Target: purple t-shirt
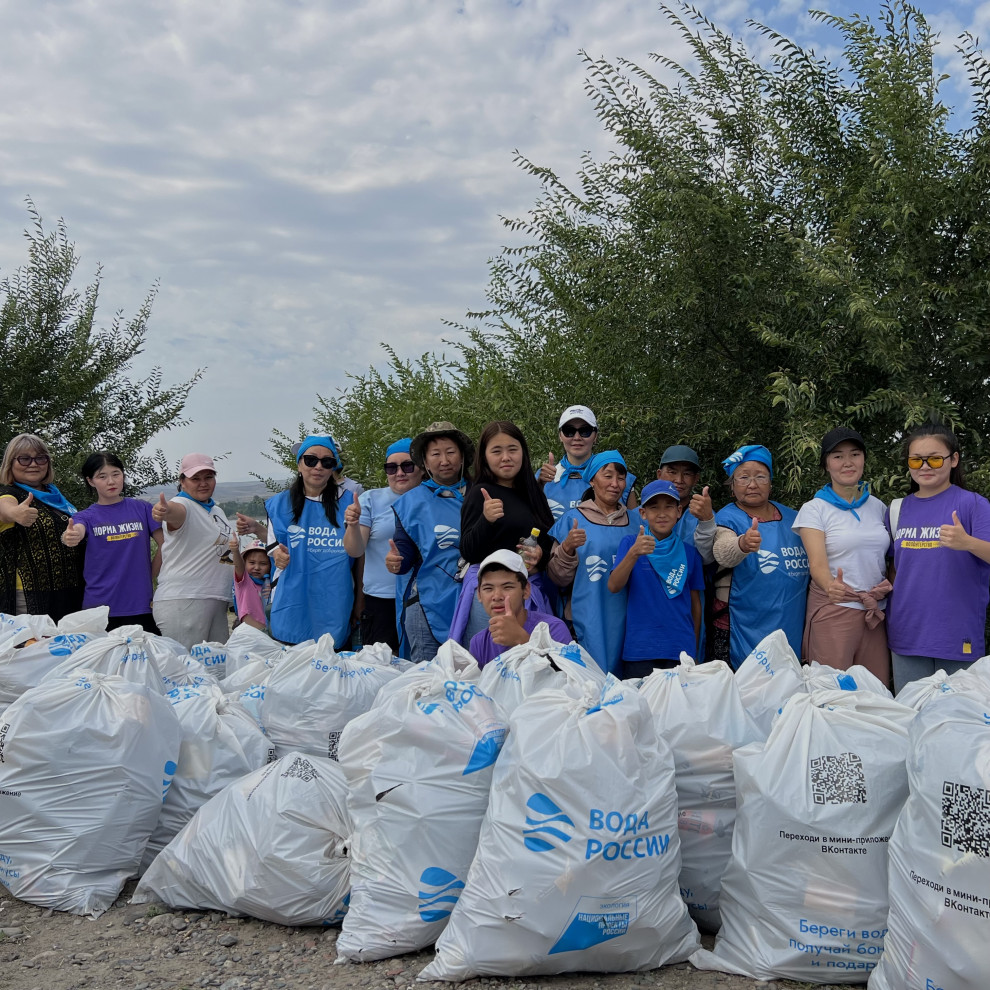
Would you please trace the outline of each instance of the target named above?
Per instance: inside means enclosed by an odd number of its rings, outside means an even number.
[[[75,514],[74,520],[85,524],[87,532],[84,566],[85,590],[82,607],[109,606],[111,616],[143,615],[151,611],[152,587],[150,548],[151,534],[163,527],[151,517],[152,504],[133,498],[125,498],[120,502],[110,505],[95,504]]]
[[[524,625],[526,632],[531,634],[540,622],[548,623],[551,639],[565,646],[573,641],[573,637],[565,622],[554,616],[537,612],[528,612]],[[505,651],[508,647],[498,645],[493,641],[490,631],[486,628],[473,636],[470,642],[469,651],[481,667]]]
[[[902,502],[896,532],[893,536],[893,557],[896,574],[886,613],[889,648],[895,653],[961,661],[978,659],[984,655],[984,629],[990,591],[990,565],[968,552],[939,546],[939,530],[942,524],[953,524],[952,512],[956,511],[966,532],[982,540],[990,540],[990,504],[983,496],[953,486],[928,499],[909,494]]]

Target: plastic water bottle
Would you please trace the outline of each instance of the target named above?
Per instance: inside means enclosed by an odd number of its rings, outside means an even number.
[[[541,531],[537,528],[532,528],[529,536],[522,539],[518,545],[517,549],[521,556],[525,559],[525,549],[530,548],[534,548],[538,546],[538,538]]]

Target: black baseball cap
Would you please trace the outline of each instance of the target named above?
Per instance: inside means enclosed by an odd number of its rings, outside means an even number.
[[[865,452],[865,443],[860,433],[850,427],[837,427],[826,433],[822,440],[821,449],[821,456],[822,460],[841,443],[849,441],[853,443]]]

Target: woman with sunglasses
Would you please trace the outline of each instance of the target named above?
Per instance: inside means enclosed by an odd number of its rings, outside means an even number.
[[[365,644],[385,641],[397,655],[399,649],[395,605],[396,577],[387,569],[385,559],[395,535],[395,517],[392,506],[401,495],[420,484],[425,474],[411,458],[411,438],[403,438],[387,447],[384,466],[388,487],[362,492],[345,511],[344,547],[352,558],[364,557],[363,584],[363,600],[360,615],[361,642]]]
[[[911,494],[890,504],[889,523],[893,538],[893,587],[887,612],[888,639],[892,655],[895,692],[907,683],[943,669],[950,674],[985,655],[984,635],[990,585],[990,504],[984,497],[966,489],[958,442],[951,430],[941,424],[930,423],[914,430],[905,440],[906,461],[911,480]]]
[[[34,434],[22,433],[9,440],[0,465],[0,611],[10,614],[47,614],[55,621],[81,608],[84,588],[83,571],[84,552],[82,546],[67,547],[60,540],[75,510],[54,484],[54,474],[50,450],[42,439]]]
[[[863,480],[866,452],[862,436],[856,430],[840,426],[826,433],[821,443],[820,466],[830,480],[799,511],[792,528],[799,534],[808,556],[811,576],[804,629],[802,658],[845,670],[855,663],[866,667],[886,685],[890,684],[890,663],[884,609],[891,586],[886,579],[886,558],[891,543],[885,520],[886,508]]]
[[[330,633],[338,650],[345,649],[349,641],[355,593],[352,560],[344,546],[344,514],[353,501],[353,495],[338,485],[333,472],[342,466],[334,439],[326,435],[310,435],[303,440],[297,451],[297,475],[290,488],[267,500],[266,507],[269,519],[269,546],[274,546],[273,559],[276,568],[271,601],[270,627],[272,636],[282,642],[292,644]]]
[[[537,479],[543,489],[555,521],[560,519],[563,514],[583,501],[588,487],[583,475],[583,469],[591,458],[598,435],[597,418],[589,407],[581,405],[573,405],[564,410],[559,419],[558,432],[564,455],[556,463],[551,451],[547,461],[542,464]],[[637,503],[632,487],[637,477],[629,472],[621,501],[630,508],[635,507]]]
[[[808,556],[798,534],[791,529],[797,514],[795,510],[770,499],[773,472],[772,455],[766,447],[752,444],[742,446],[722,462],[734,501],[715,514],[716,528],[713,551],[717,566],[709,658],[727,662],[736,670],[761,640],[776,629],[782,629],[796,655],[801,653],[809,570]]]

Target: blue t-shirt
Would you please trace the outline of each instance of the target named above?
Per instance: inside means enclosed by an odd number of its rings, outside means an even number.
[[[394,599],[396,594],[396,576],[386,569],[385,557],[390,551],[389,542],[395,534],[395,517],[392,507],[399,494],[387,487],[363,492],[360,496],[360,525],[369,527],[370,532],[365,554],[363,589],[366,594],[383,599]]]
[[[672,599],[667,597],[660,578],[645,556],[639,557],[633,567],[627,585],[628,593],[626,623],[622,658],[625,662],[664,659],[677,661],[682,651],[693,657],[697,650],[695,631],[691,611],[692,591],[704,591],[703,563],[694,546],[687,544],[685,548],[688,570],[685,586],[679,595]],[[627,536],[620,542],[616,555],[616,567],[625,556],[637,537]]]

